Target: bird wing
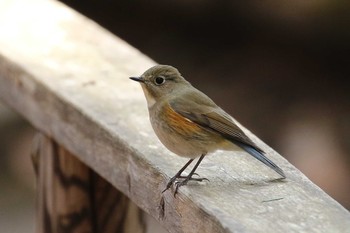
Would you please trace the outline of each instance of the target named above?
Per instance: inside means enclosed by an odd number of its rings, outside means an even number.
[[[219,107],[208,97],[200,91],[186,94],[182,94],[180,98],[176,98],[169,102],[172,109],[179,114],[202,127],[211,130],[220,134],[227,139],[235,144],[266,165],[274,170],[284,178],[286,177],[283,171],[274,163],[264,155],[264,151],[257,146],[239,127],[232,119],[231,116]]]
[[[181,95],[181,98],[177,98],[169,103],[173,110],[179,114],[204,128],[209,129],[216,132],[220,134],[224,137],[236,144],[241,143],[250,146],[254,148],[260,152],[264,151],[258,147],[239,127],[232,119],[230,115],[228,114],[214,103],[211,99],[204,94],[200,92],[196,92],[194,93]]]

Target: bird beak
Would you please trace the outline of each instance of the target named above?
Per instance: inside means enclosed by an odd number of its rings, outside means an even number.
[[[130,79],[138,82],[144,83],[146,81],[141,77],[130,77]]]

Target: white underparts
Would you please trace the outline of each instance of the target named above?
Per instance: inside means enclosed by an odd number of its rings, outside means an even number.
[[[141,85],[145,95],[147,101],[148,107],[149,108],[151,108],[156,102],[156,101],[152,95],[148,92],[147,88],[142,85]]]

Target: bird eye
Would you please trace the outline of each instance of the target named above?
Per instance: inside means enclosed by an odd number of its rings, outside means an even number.
[[[159,76],[155,78],[155,83],[156,85],[160,85],[164,83],[165,82],[165,78],[160,76]]]

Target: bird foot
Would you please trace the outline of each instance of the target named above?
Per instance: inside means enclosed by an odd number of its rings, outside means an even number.
[[[208,181],[210,181],[206,178],[194,178],[192,177],[193,173],[192,175],[185,176],[180,176],[182,175],[172,177],[167,184],[166,188],[161,192],[163,193],[167,190],[175,183],[175,187],[174,196],[175,197],[178,191],[179,187],[186,185],[188,182],[189,181],[191,180],[200,182],[205,180]],[[175,181],[178,179],[184,179],[180,181]],[[199,176],[196,172],[195,175]]]

